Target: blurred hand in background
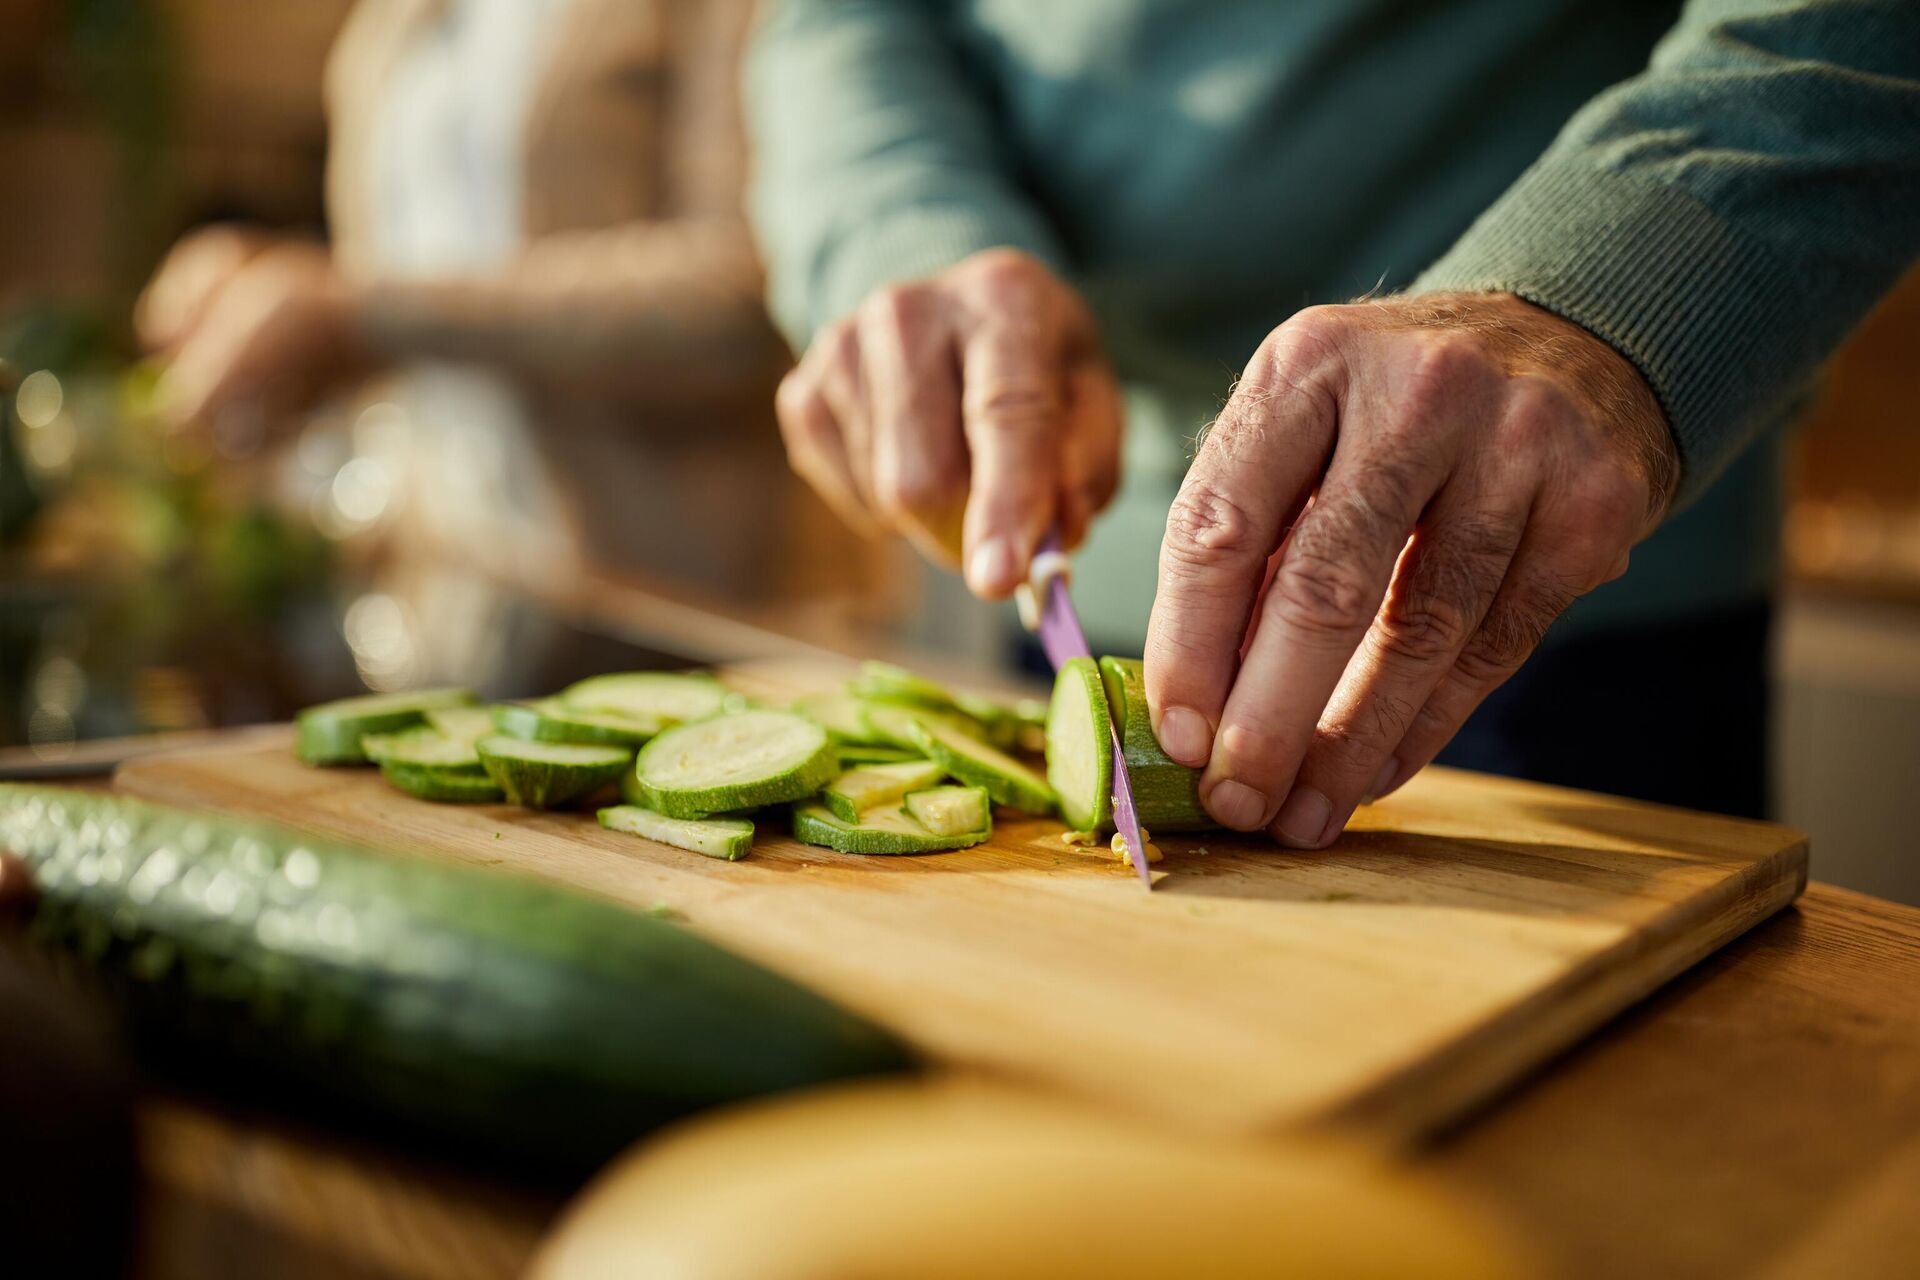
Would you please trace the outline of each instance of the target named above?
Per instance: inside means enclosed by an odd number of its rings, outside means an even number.
[[[159,411],[175,429],[212,422],[231,412],[258,413],[268,424],[308,407],[340,384],[367,373],[376,361],[357,334],[352,292],[336,270],[324,244],[240,227],[216,226],[188,234],[170,251],[137,302],[135,318],[136,335],[144,346],[168,362],[157,393]]]
[[[1090,518],[1112,500],[1120,470],[1121,398],[1086,305],[1036,257],[999,248],[978,253],[927,280],[887,286],[872,293],[855,314],[822,330],[778,390],[777,405],[782,434],[794,468],[855,528],[901,533],[934,561],[963,569],[969,588],[985,598],[1005,598],[1023,580],[1039,539],[1057,522],[1068,548],[1081,542]]]

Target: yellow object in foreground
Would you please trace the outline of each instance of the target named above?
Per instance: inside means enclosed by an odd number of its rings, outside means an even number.
[[[1419,1181],[1352,1151],[1325,1144],[1286,1146],[1187,1137],[1141,1126],[1069,1103],[984,1085],[934,1082],[852,1086],[731,1110],[672,1130],[617,1161],[576,1201],[536,1259],[530,1280],[598,1280],[665,1275],[681,1280],[961,1280],[1158,1279],[1162,1277],[1491,1280],[1535,1274],[1510,1241],[1481,1216]]]

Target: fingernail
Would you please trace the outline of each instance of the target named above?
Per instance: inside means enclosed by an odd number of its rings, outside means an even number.
[[[1274,822],[1280,841],[1292,847],[1306,849],[1318,848],[1324,843],[1323,836],[1331,814],[1331,803],[1325,795],[1310,787],[1296,787],[1287,798]]]
[[[1209,757],[1212,741],[1212,730],[1207,720],[1198,713],[1185,707],[1170,707],[1163,712],[1157,737],[1162,749],[1178,763],[1194,768],[1204,767]]]
[[[1018,584],[1018,569],[1013,544],[1007,538],[997,537],[988,540],[976,548],[968,563],[967,581],[970,588],[977,594],[1005,594]]]
[[[1214,818],[1223,825],[1237,830],[1248,831],[1256,829],[1263,823],[1268,805],[1268,799],[1257,790],[1233,780],[1225,780],[1216,785],[1206,799],[1207,806]]]
[[[1362,804],[1371,804],[1380,797],[1394,777],[1400,766],[1396,758],[1388,757],[1363,795]]]

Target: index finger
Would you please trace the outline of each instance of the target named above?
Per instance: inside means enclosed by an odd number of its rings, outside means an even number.
[[[966,576],[969,587],[982,598],[1004,598],[1024,579],[1037,544],[1056,517],[1064,393],[1058,346],[1028,327],[989,320],[967,338],[962,349],[962,422],[971,460],[971,484],[963,524]]]
[[[1315,486],[1332,448],[1336,425],[1335,390],[1310,344],[1290,336],[1264,346],[1207,435],[1170,511],[1159,560],[1157,593],[1150,617],[1143,674],[1152,722],[1163,749],[1176,760],[1196,769],[1207,763],[1269,559]]]

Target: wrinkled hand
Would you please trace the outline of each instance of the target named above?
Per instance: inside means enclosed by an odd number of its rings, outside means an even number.
[[[937,277],[878,290],[852,316],[822,331],[778,390],[778,417],[792,466],[853,526],[867,532],[889,530],[902,534],[935,562],[964,567],[968,586],[981,597],[1004,598],[1025,578],[1036,543],[1056,520],[1069,547],[1080,542],[1089,519],[1113,497],[1119,470],[1121,400],[1087,310],[1078,297],[1032,257],[1002,248],[973,255]]]
[[[1433,758],[1483,698],[1518,668],[1571,600],[1626,571],[1629,549],[1658,524],[1678,478],[1678,458],[1660,407],[1635,369],[1608,346],[1575,326],[1508,295],[1431,295],[1304,310],[1268,335],[1205,441],[1168,517],[1146,655],[1147,692],[1157,734],[1170,756],[1204,770],[1200,794],[1217,821],[1242,831],[1264,828],[1291,847],[1322,848],[1341,831],[1357,803],[1392,791]]]
[[[175,426],[215,421],[230,410],[257,412],[270,419],[304,409],[339,382],[365,371],[372,361],[357,339],[353,298],[322,245],[229,228],[217,228],[185,238],[167,257],[135,307],[136,329],[145,344],[171,357],[157,392],[161,413]]]

